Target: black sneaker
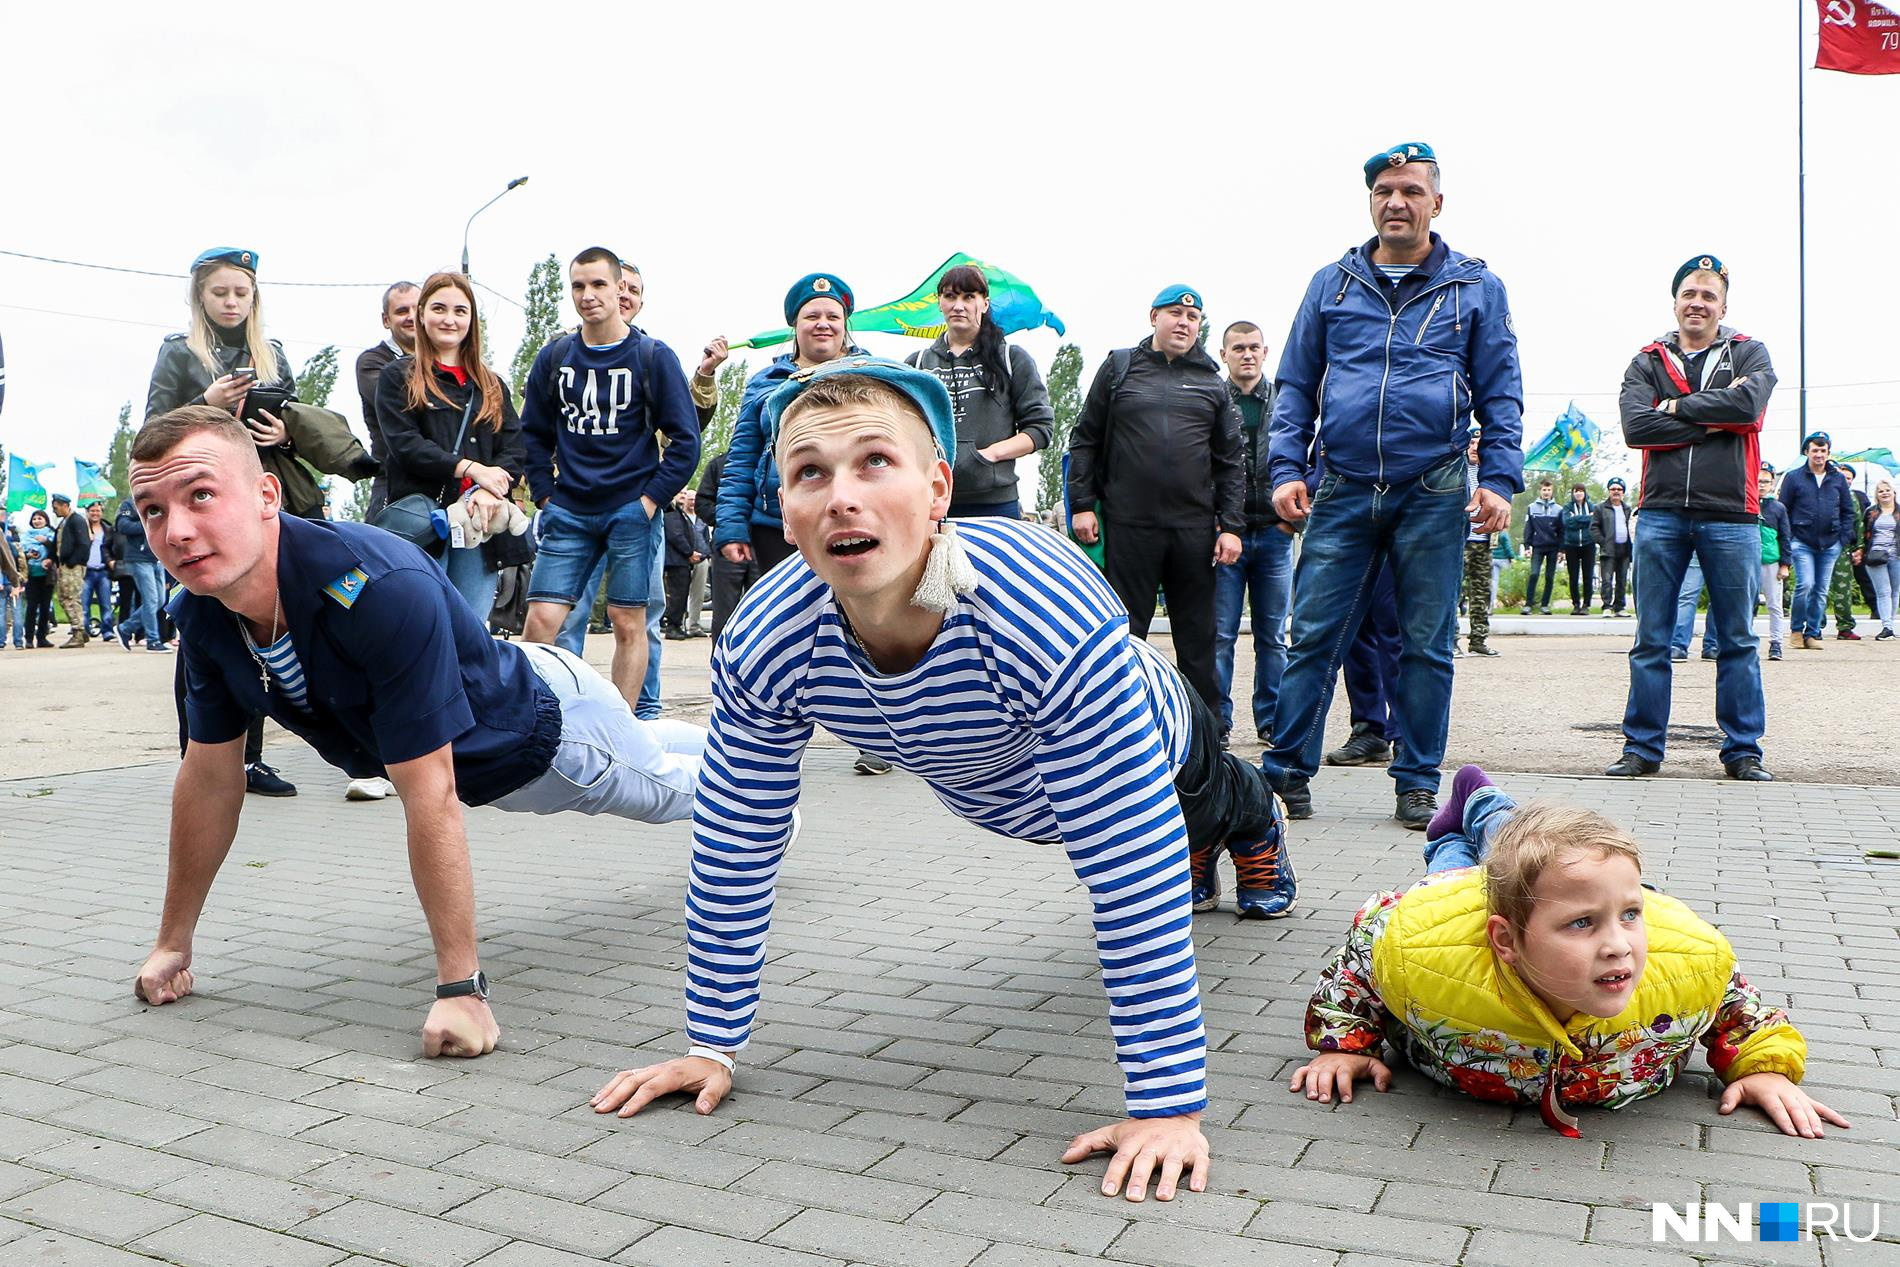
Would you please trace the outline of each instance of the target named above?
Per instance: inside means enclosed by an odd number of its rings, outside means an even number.
[[[246,766],[246,792],[268,797],[292,797],[298,794],[296,787],[282,777],[271,767],[260,761]]]
[[[1718,659],[1717,651],[1712,647],[1705,644],[1702,648],[1701,653],[1701,659],[1707,661],[1714,661]]]
[[[1303,820],[1312,817],[1313,808],[1309,780],[1299,776],[1291,776],[1279,794],[1286,811],[1286,818],[1293,820]]]
[[[893,768],[889,762],[869,752],[859,751],[853,766],[854,772],[863,775],[881,775],[890,773]]]
[[[1338,766],[1383,765],[1391,761],[1391,747],[1385,740],[1367,731],[1354,734],[1339,748],[1325,754],[1324,758],[1325,764]]]
[[[1874,641],[1883,641],[1895,638],[1895,632],[1889,628],[1883,628],[1881,632],[1875,636]]]
[[[1428,825],[1438,809],[1435,793],[1421,787],[1398,792],[1394,817],[1400,824],[1409,829],[1423,831]]]

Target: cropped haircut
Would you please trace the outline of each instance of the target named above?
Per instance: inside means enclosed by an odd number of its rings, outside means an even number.
[[[1642,866],[1640,847],[1631,835],[1600,813],[1576,806],[1548,803],[1535,803],[1518,810],[1491,838],[1484,865],[1487,902],[1491,914],[1503,916],[1513,929],[1523,930],[1535,906],[1534,888],[1544,872],[1578,853],[1601,860],[1619,856],[1628,858],[1641,874]]]
[[[159,460],[192,435],[208,432],[221,436],[245,454],[252,469],[261,473],[262,467],[257,455],[255,440],[244,424],[228,410],[208,405],[188,405],[156,416],[146,421],[136,434],[129,449],[129,461],[142,463]]]
[[[384,291],[382,301],[382,315],[386,317],[390,311],[390,302],[394,296],[407,289],[418,289],[417,283],[403,279],[393,283]]]
[[[922,431],[921,451],[929,462],[937,459],[936,443],[927,419],[913,400],[897,387],[866,375],[832,374],[819,379],[802,392],[783,411],[778,424],[774,457],[782,466],[786,437],[794,420],[812,411],[822,409],[883,409],[915,421]]]
[[[617,283],[623,276],[623,267],[618,254],[602,246],[593,246],[581,251],[570,263],[570,270],[583,264],[604,263],[609,266],[609,274]]]
[[[1223,331],[1220,344],[1224,348],[1229,337],[1237,333],[1241,334],[1262,333],[1261,328],[1258,324],[1245,320],[1239,320],[1229,324]]]

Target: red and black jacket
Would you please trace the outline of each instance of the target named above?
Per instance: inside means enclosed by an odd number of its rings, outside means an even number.
[[[1626,444],[1644,454],[1638,508],[1670,510],[1708,520],[1756,524],[1759,516],[1758,479],[1762,420],[1777,379],[1768,352],[1762,344],[1723,326],[1708,351],[1699,387],[1692,386],[1676,331],[1640,349],[1625,373],[1620,392],[1620,412]],[[1657,407],[1670,398],[1678,401],[1674,415]]]

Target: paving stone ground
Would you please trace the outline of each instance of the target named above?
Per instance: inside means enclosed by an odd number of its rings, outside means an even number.
[[[1900,864],[1862,856],[1895,843],[1900,790],[1523,776],[1514,791],[1579,799],[1632,824],[1648,849],[1649,876],[1720,924],[1765,993],[1790,1004],[1810,1043],[1809,1086],[1856,1123],[1822,1141],[1785,1140],[1755,1116],[1718,1117],[1705,1064],[1665,1095],[1614,1115],[1585,1112],[1580,1141],[1556,1137],[1536,1117],[1440,1093],[1418,1075],[1329,1111],[1286,1093],[1311,976],[1367,892],[1411,879],[1421,839],[1390,822],[1391,784],[1381,771],[1327,772],[1315,786],[1320,811],[1294,838],[1303,894],[1294,919],[1240,924],[1226,911],[1196,920],[1216,1100],[1206,1119],[1216,1161],[1209,1193],[1137,1206],[1098,1195],[1102,1163],[1059,1165],[1069,1136],[1120,1115],[1084,900],[1060,852],[983,835],[952,820],[910,777],[855,778],[846,751],[811,751],[803,835],[783,873],[763,1016],[733,1099],[709,1119],[675,1106],[625,1122],[594,1116],[584,1102],[613,1070],[681,1050],[682,889],[688,833],[571,816],[542,820],[471,811],[485,968],[495,983],[503,1047],[479,1062],[423,1062],[416,1041],[434,966],[406,866],[399,804],[345,804],[338,776],[289,744],[273,751],[304,795],[251,803],[196,945],[197,997],[149,1011],[129,994],[162,897],[171,767],[164,764],[0,783],[0,1264],[119,1267],[156,1261],[200,1267],[568,1267],[601,1262],[659,1267],[1068,1267],[1086,1261],[1194,1267],[1387,1264],[1900,1264]],[[1652,1244],[1651,1201],[1851,1201],[1859,1225],[1883,1202],[1881,1239],[1869,1244]]]

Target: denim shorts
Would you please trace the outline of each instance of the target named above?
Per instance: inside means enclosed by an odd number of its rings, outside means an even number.
[[[610,563],[607,600],[610,606],[630,608],[649,605],[648,583],[655,537],[663,532],[660,516],[649,517],[639,497],[618,508],[597,514],[579,514],[560,508],[553,499],[541,510],[541,539],[530,582],[529,601],[556,602],[576,607],[583,598],[581,591],[604,553]]]

